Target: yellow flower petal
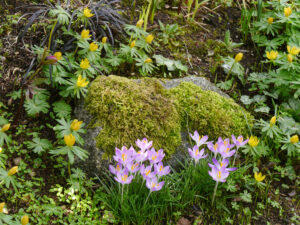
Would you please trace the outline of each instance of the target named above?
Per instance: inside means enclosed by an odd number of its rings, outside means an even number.
[[[252,147],[256,147],[258,145],[259,141],[257,137],[255,136],[251,136],[249,139],[248,144]]]
[[[66,135],[64,136],[64,140],[65,144],[69,147],[72,147],[75,143],[76,140],[74,135],[72,134],[68,134],[70,135]]]
[[[88,18],[93,16],[95,14],[92,14],[90,9],[89,8],[85,8],[83,14],[84,12],[84,16]]]
[[[299,142],[299,138],[298,135],[294,135],[290,138],[290,142],[293,144],[295,144]]]
[[[90,66],[89,61],[86,57],[86,59],[83,59],[80,64],[80,67],[83,69],[88,69]]]
[[[2,132],[6,132],[8,129],[9,131],[9,129],[11,125],[10,122],[9,124],[5,124],[2,128],[1,130]]]
[[[62,59],[62,53],[60,52],[55,52],[53,56],[54,56],[58,61]]]
[[[82,29],[81,36],[83,39],[88,39],[91,35],[89,33],[90,31],[85,29],[83,31]]]
[[[136,23],[136,27],[137,27],[141,28],[143,24],[144,21],[141,19]]]
[[[98,45],[96,43],[92,42],[89,47],[89,50],[92,51],[92,52],[97,50],[98,49]]]
[[[243,53],[238,53],[235,57],[235,62],[237,62],[241,61],[243,57]]]
[[[80,127],[83,122],[84,121],[79,121],[76,119],[72,121],[71,126],[70,126],[72,130],[76,131],[80,129]]]
[[[18,172],[18,166],[15,166],[11,168],[8,172],[8,176],[11,176]]]
[[[29,219],[28,215],[24,215],[21,219],[21,224],[23,225],[27,225],[29,223]]]
[[[0,213],[4,212],[3,211],[4,205],[5,207],[5,202],[1,202],[3,203],[0,203]]]

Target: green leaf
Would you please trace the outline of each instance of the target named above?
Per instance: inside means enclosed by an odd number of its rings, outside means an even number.
[[[54,102],[53,105],[53,110],[55,113],[57,117],[62,118],[70,118],[71,113],[72,109],[70,105],[66,103],[64,102],[66,101],[57,101],[59,102]]]
[[[33,149],[33,152],[39,154],[43,153],[43,152],[52,148],[52,146],[51,142],[47,139],[41,139],[37,137],[38,138],[34,138],[32,142],[30,142],[27,144],[28,148]]]

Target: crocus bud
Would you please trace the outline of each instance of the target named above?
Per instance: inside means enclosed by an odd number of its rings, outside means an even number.
[[[103,37],[102,39],[102,43],[105,44],[107,41],[107,37]]]
[[[268,24],[272,24],[274,19],[272,18],[274,17],[270,17],[267,19],[268,23]]]
[[[141,28],[143,24],[144,21],[141,19],[136,23],[136,27]]]
[[[292,13],[292,9],[289,7],[285,7],[284,9],[284,13],[285,17],[289,17]]]
[[[65,144],[69,147],[72,147],[75,143],[76,140],[74,136],[72,135],[74,134],[68,134],[70,135],[66,135],[64,136],[64,140]]]
[[[147,39],[145,39],[148,44],[151,44],[152,40],[153,42],[154,36],[151,34],[150,34],[145,38]]]
[[[276,122],[276,116],[273,116],[270,121],[270,126],[273,126]]]
[[[44,60],[44,64],[50,65],[48,64],[52,65],[55,64],[58,60],[55,56],[49,55],[48,57],[47,55],[45,62]]]
[[[11,168],[8,172],[8,176],[11,176],[18,172],[18,166],[15,166]]]
[[[72,121],[71,126],[70,126],[72,130],[76,131],[80,129],[80,127],[83,122],[84,121],[79,121],[76,119]]]
[[[299,139],[298,135],[294,135],[290,138],[290,142],[293,144],[297,144],[295,143],[299,142]]]
[[[23,225],[27,225],[29,223],[29,219],[28,215],[24,215],[21,219],[21,224]]]
[[[9,123],[10,124],[6,124],[2,127],[1,131],[3,132],[7,132],[5,131],[9,130],[11,124]]]
[[[238,53],[235,57],[235,62],[237,62],[241,61],[243,57],[243,53]]]
[[[0,213],[4,212],[3,211],[4,205],[5,207],[5,202],[1,202],[3,203],[0,203]]]
[[[130,47],[131,48],[135,47],[136,42],[135,41],[135,40],[131,42]]]

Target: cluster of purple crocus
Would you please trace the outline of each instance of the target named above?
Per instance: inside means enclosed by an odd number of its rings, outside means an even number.
[[[109,165],[109,171],[115,175],[115,180],[123,185],[131,183],[131,182],[138,173],[143,177],[146,182],[146,185],[150,192],[155,191],[161,190],[164,184],[164,181],[159,182],[161,177],[170,173],[170,167],[168,166],[164,167],[162,161],[165,155],[162,149],[156,151],[152,146],[152,141],[148,141],[146,137],[145,139],[135,141],[140,151],[136,151],[132,146],[128,149],[125,145],[120,149],[116,148],[115,154],[113,157],[117,164],[116,166]]]
[[[228,168],[229,162],[229,158],[234,155],[234,159],[232,165],[234,165],[238,149],[248,143],[248,139],[244,140],[242,135],[237,138],[232,134],[232,143],[230,143],[230,139],[228,138],[224,140],[220,137],[218,139],[215,143],[211,142],[207,142],[208,136],[201,137],[196,130],[193,135],[190,133],[191,138],[197,143],[192,149],[188,149],[190,155],[197,163],[200,158],[206,158],[209,154],[204,155],[204,147],[199,151],[200,146],[206,144],[207,148],[212,152],[214,156],[212,160],[213,164],[207,163],[211,169],[209,172],[209,174],[216,183],[215,189],[212,202],[213,203],[218,183],[221,182],[225,182],[231,171],[234,171],[238,168]],[[236,146],[236,150],[232,149]]]

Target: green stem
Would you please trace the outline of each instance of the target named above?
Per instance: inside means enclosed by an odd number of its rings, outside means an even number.
[[[145,202],[144,204],[145,206],[147,202],[151,193],[151,190],[150,190]]]
[[[54,23],[50,33],[48,44],[48,50],[50,50],[51,44],[53,33],[57,23],[58,23],[58,20],[56,20],[55,23]]]
[[[122,188],[121,199],[121,203],[123,203],[123,195],[124,189],[124,185],[123,183]]]
[[[71,177],[71,172],[70,165],[70,161],[68,161],[68,169],[69,177]]]
[[[238,147],[237,150],[236,150],[233,162],[232,166],[233,165],[234,167],[236,158],[237,157]]]
[[[218,185],[218,183],[217,181],[214,189],[214,191],[211,205],[213,205],[215,198],[216,193]]]
[[[227,81],[232,71],[233,67],[234,66],[236,62],[234,62],[231,67],[225,79],[225,83]]]

